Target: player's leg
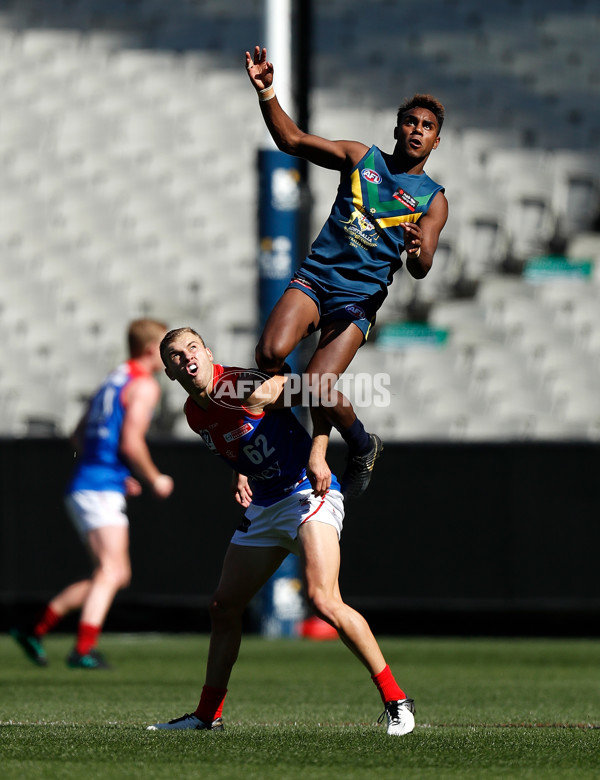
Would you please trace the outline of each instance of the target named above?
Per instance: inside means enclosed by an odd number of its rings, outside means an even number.
[[[204,685],[199,703],[194,712],[168,722],[153,724],[148,730],[181,730],[185,729],[208,730],[223,730],[221,715],[231,672],[238,656],[242,633],[242,615],[249,602],[277,569],[288,554],[287,550],[280,547],[255,547],[230,544],[226,553],[219,583],[210,604],[211,633]]]
[[[48,606],[56,613],[62,617],[70,612],[81,608],[89,593],[93,581],[89,578],[71,584],[65,588],[50,601]]]
[[[223,687],[227,686],[232,668],[237,658],[242,635],[242,615],[249,602],[280,565],[290,551],[280,547],[255,547],[230,544],[226,553],[219,583],[210,604],[211,628],[211,636],[207,664],[205,684]]]
[[[318,521],[308,521],[301,526],[298,535],[301,547],[301,559],[307,599],[318,616],[334,627],[345,644],[369,671],[384,704],[388,733],[394,735],[406,734],[414,729],[414,704],[398,685],[365,618],[343,601],[339,588],[340,545],[336,528]]]
[[[96,563],[91,580],[91,586],[82,608],[81,620],[95,625],[102,626],[116,593],[129,585],[131,577],[131,567],[129,553],[129,529],[125,526],[104,526],[90,531],[88,535],[88,545],[93,559]]]
[[[341,639],[359,659],[372,675],[379,673],[387,665],[376,640],[363,616],[343,601],[340,593],[338,581],[340,561],[340,547],[336,529],[332,526],[316,521],[308,521],[300,527],[298,536],[301,546],[301,560],[307,600],[318,616],[336,628]]]
[[[350,428],[356,418],[352,403],[341,393],[333,388],[335,383],[341,374],[345,372],[363,341],[364,335],[352,322],[337,321],[329,323],[322,328],[317,348],[308,363],[305,370],[307,380],[311,389],[311,395],[322,404],[326,415],[334,427],[341,431]]]
[[[287,289],[275,305],[268,318],[257,346],[255,356],[258,367],[267,373],[272,374],[280,373],[284,368],[287,357],[300,342],[304,338],[312,332],[317,329],[319,320],[318,306],[312,298],[298,289]]]
[[[16,627],[10,629],[10,633],[22,648],[28,657],[38,666],[48,666],[48,659],[42,641],[46,634],[50,631],[70,612],[81,607],[89,591],[91,584],[91,579],[86,579],[72,584],[66,587],[49,602],[33,620]]]
[[[129,554],[129,528],[124,525],[108,525],[89,530],[87,538],[87,544],[93,561],[95,565],[87,595],[83,604],[79,623],[76,645],[68,660],[69,666],[87,668],[106,668],[107,664],[101,655],[95,648],[107,614],[118,591],[128,586],[131,576],[131,568]]]
[[[363,331],[351,321],[338,320],[326,324],[322,329],[318,345],[306,368],[306,373],[314,403],[317,399],[329,421],[340,433],[349,448],[348,464],[342,479],[342,491],[347,499],[359,497],[368,487],[375,461],[379,456],[383,448],[382,443],[377,435],[367,432],[348,399],[334,387],[338,378],[347,369],[364,339]]]

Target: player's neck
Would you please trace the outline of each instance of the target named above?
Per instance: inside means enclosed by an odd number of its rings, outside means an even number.
[[[129,362],[134,365],[139,372],[146,374],[150,376],[156,372],[155,361],[154,359],[146,358],[143,356],[135,358],[130,358]]]
[[[192,399],[198,406],[204,410],[207,410],[210,405],[213,386],[212,378],[204,388],[187,388],[189,394]]]
[[[417,159],[410,157],[399,150],[395,147],[393,154],[388,157],[388,166],[392,173],[404,173],[410,175],[422,175],[424,171],[424,167],[429,155],[425,158]]]

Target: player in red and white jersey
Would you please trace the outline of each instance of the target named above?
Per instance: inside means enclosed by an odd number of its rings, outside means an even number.
[[[247,476],[252,487],[254,505],[268,506],[281,500],[284,496],[310,489],[305,467],[310,455],[311,439],[290,408],[282,408],[268,415],[261,406],[244,404],[242,399],[268,378],[256,371],[213,364],[211,404],[206,410],[191,397],[187,399],[184,409],[190,427],[203,438],[210,450],[221,455],[234,470]],[[330,490],[340,491],[340,486],[333,474]],[[290,447],[290,441],[294,441],[294,447]]]
[[[234,486],[235,499],[246,509],[244,520],[234,533],[225,556],[220,581],[210,607],[212,629],[205,680],[198,706],[193,713],[148,727],[152,730],[223,730],[222,711],[230,676],[241,643],[242,615],[249,602],[291,552],[300,556],[306,598],[317,615],[336,629],[341,639],[369,671],[384,703],[388,734],[405,735],[414,729],[414,703],[398,685],[365,619],[343,601],[339,590],[340,540],[344,514],[344,501],[335,476],[330,473],[325,459],[329,426],[317,429],[312,439],[292,414],[284,389],[289,377],[278,375],[262,381],[252,370],[229,369],[213,364],[213,356],[197,332],[187,327],[168,332],[160,346],[168,377],[179,382],[189,395],[184,408],[190,426],[200,434],[209,448],[239,474]],[[305,464],[309,455],[316,484],[314,490],[306,478]]]

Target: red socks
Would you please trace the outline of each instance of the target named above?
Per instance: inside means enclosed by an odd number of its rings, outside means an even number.
[[[48,604],[42,613],[40,617],[34,625],[33,630],[33,634],[38,638],[42,637],[58,624],[62,617],[63,616],[59,614]]]
[[[221,688],[204,685],[202,689],[201,698],[197,708],[194,714],[203,722],[209,724],[221,716],[224,702],[227,692],[227,688]]]
[[[98,637],[101,631],[101,627],[85,623],[80,623],[78,629],[77,639],[75,647],[76,652],[82,655],[86,655],[96,645]]]
[[[204,685],[202,691],[200,701],[194,713],[201,721],[208,724],[221,717],[225,698],[227,693],[227,688],[221,688]],[[398,685],[388,665],[377,675],[371,675],[384,704],[389,701],[403,700],[407,698],[405,693]]]
[[[377,675],[372,675],[372,678],[380,694],[384,704],[390,701],[395,701],[407,698],[405,693],[398,685],[388,665]]]

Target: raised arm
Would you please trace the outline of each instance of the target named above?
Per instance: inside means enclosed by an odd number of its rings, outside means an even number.
[[[273,64],[267,60],[267,50],[256,45],[253,55],[246,51],[246,67],[249,78],[257,93],[262,114],[266,125],[277,147],[285,153],[303,158],[322,167],[338,171],[350,170],[366,153],[369,147],[357,141],[341,140],[330,140],[311,134],[303,132],[281,107],[275,93],[273,78],[274,73]]]

